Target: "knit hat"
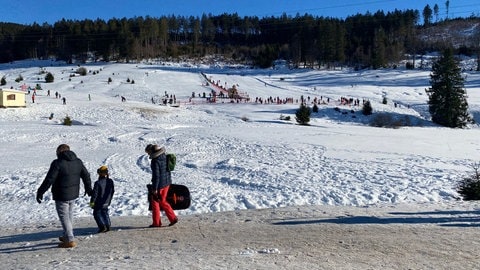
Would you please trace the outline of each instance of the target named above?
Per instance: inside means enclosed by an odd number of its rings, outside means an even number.
[[[108,174],[108,167],[106,165],[102,165],[101,167],[97,169],[97,173],[100,174]]]

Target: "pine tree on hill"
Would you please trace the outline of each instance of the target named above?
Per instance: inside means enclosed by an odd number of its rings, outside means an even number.
[[[433,63],[430,84],[431,82],[431,87],[425,90],[429,97],[429,111],[432,117],[433,122],[443,126],[455,128],[457,127],[461,128],[466,126],[472,119],[468,112],[468,107],[466,90],[464,86],[464,79],[461,75],[461,71],[457,60],[455,60],[452,49],[447,49],[437,61]]]
[[[370,101],[366,101],[363,106],[362,109],[362,114],[368,116],[368,115],[372,115],[373,111],[373,109],[371,105]]]
[[[52,73],[48,72],[46,76],[45,75],[45,79],[46,83],[50,83],[54,82],[54,77]]]
[[[303,125],[308,125],[308,124],[310,120],[311,111],[309,107],[302,103],[299,108],[296,112],[296,117],[295,117],[298,124]]]

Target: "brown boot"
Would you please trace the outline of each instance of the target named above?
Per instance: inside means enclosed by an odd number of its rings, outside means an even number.
[[[77,246],[77,243],[73,241],[69,241],[71,242],[63,242],[58,245],[59,248],[72,248]]]

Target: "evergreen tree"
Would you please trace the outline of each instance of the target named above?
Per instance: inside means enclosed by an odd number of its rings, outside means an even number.
[[[375,31],[373,45],[371,64],[374,70],[380,68],[384,66],[386,62],[386,58],[385,51],[386,51],[385,42],[386,38],[384,30],[381,28]]]
[[[424,26],[427,26],[431,24],[432,20],[432,12],[433,12],[429,5],[428,4],[424,7],[423,12]]]
[[[448,21],[449,17],[449,11],[450,1],[448,0],[445,2],[446,10],[446,18]]]
[[[373,111],[373,109],[371,105],[370,101],[366,101],[363,106],[362,109],[362,114],[365,115],[371,115]]]
[[[435,4],[433,10],[434,13],[436,18],[436,22],[438,22],[439,16],[439,8],[438,4]]]
[[[52,73],[48,72],[45,77],[45,81],[48,83],[54,82],[54,77]]]
[[[457,186],[457,192],[462,196],[463,200],[480,200],[480,163],[476,163],[472,165],[474,173],[460,180]]]
[[[308,125],[310,118],[311,112],[309,107],[302,103],[300,106],[300,107],[296,112],[296,118],[295,116],[297,123],[299,123],[301,125]]]
[[[6,79],[6,78],[7,77],[3,76],[0,81],[0,85],[3,86],[7,84]]]
[[[467,123],[472,122],[472,120],[468,112],[467,94],[464,85],[464,79],[461,75],[461,71],[457,60],[454,58],[452,49],[446,49],[438,60],[433,63],[430,84],[431,82],[431,87],[425,90],[429,97],[429,111],[432,117],[432,121],[443,126],[455,128],[456,127],[465,127]]]

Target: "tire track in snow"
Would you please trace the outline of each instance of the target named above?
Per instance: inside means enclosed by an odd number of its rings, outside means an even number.
[[[464,160],[446,160],[418,155],[391,154],[386,158],[375,159],[368,162],[368,167],[363,159],[359,161],[326,157],[322,154],[327,150],[322,146],[314,145],[316,155],[306,156],[293,145],[274,144],[261,146],[233,138],[213,136],[208,139],[191,136],[186,150],[184,166],[190,170],[201,170],[209,187],[199,186],[196,195],[201,198],[196,207],[214,210],[235,210],[223,208],[227,205],[244,205],[238,208],[254,208],[277,207],[298,204],[307,204],[348,205],[362,206],[378,203],[394,203],[414,201],[425,202],[425,196],[429,202],[449,196],[455,199],[454,187],[457,176],[450,171],[443,170],[449,163],[452,168],[461,168],[466,164]],[[446,186],[441,190],[430,189],[439,185]],[[265,193],[271,194],[268,198],[262,198]],[[230,158],[242,156],[241,159]],[[392,188],[392,181],[396,182]]]

